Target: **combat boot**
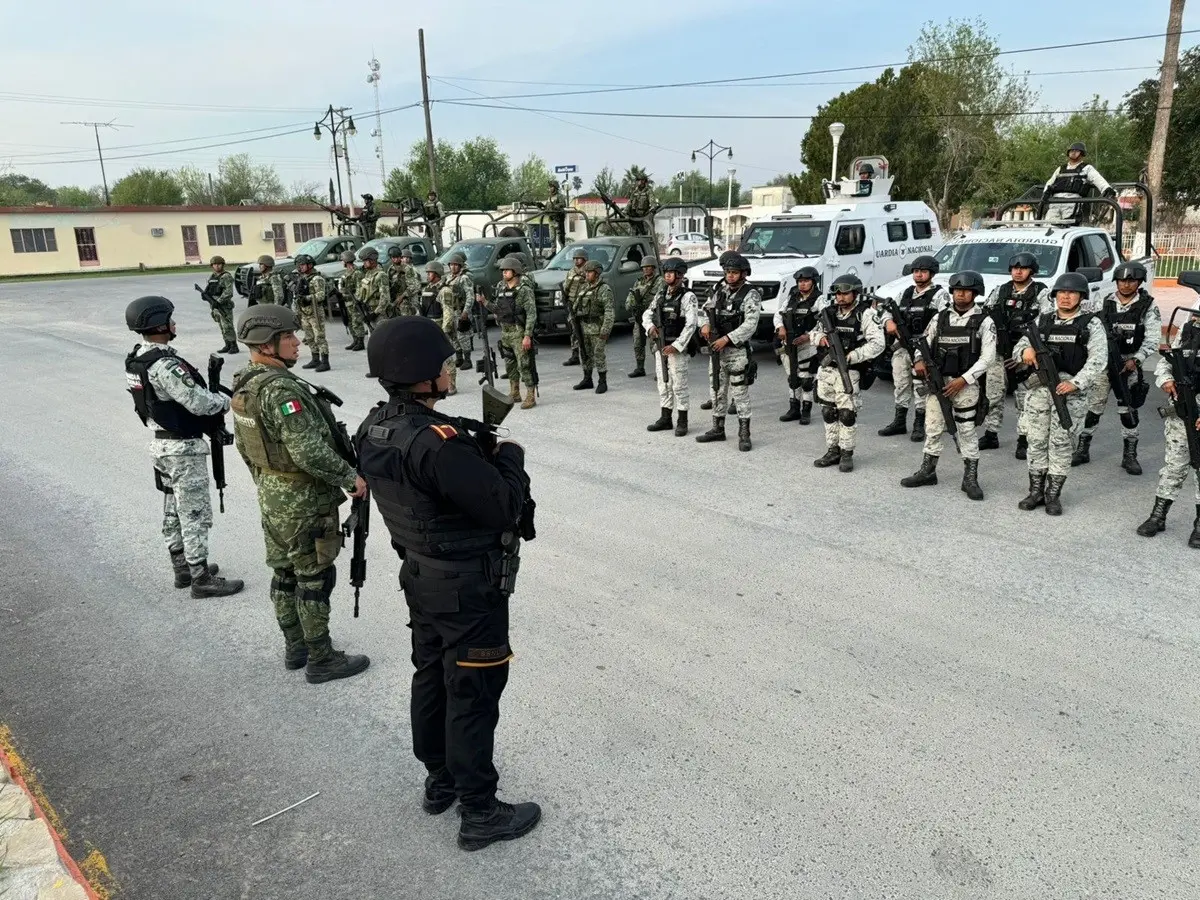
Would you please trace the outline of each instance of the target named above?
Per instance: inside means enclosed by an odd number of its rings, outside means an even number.
[[[644,365],[644,361],[637,361],[635,367],[632,371],[628,373],[627,377],[632,378],[646,377]]]
[[[1046,514],[1053,516],[1062,515],[1061,492],[1066,479],[1065,475],[1048,475],[1044,494]]]
[[[796,421],[800,419],[801,415],[801,409],[800,402],[795,399],[790,399],[788,411],[779,417],[779,421],[784,422]]]
[[[353,337],[352,342],[343,348],[347,351],[354,351],[359,349],[358,344],[360,343],[360,339],[357,337]]]
[[[1071,459],[1071,466],[1073,467],[1085,464],[1090,463],[1090,446],[1093,436],[1089,434],[1081,434],[1078,439],[1078,443]]]
[[[333,680],[351,677],[364,671],[369,667],[370,661],[366,655],[347,655],[344,651],[333,650],[322,660],[318,662],[308,661],[306,669],[306,678],[307,682],[314,684],[327,682]]]
[[[564,366],[571,366],[580,365],[580,357],[577,349],[572,349],[570,356],[561,364]]]
[[[713,400],[706,400],[701,403],[700,409],[704,411],[709,411],[713,409]]]
[[[235,341],[230,341],[225,352],[229,354],[235,354],[239,353],[239,349]]]
[[[1044,490],[1047,473],[1043,471],[1032,471],[1028,472],[1029,480],[1029,494],[1018,503],[1018,509],[1025,511],[1031,511],[1044,504],[1045,500]]]
[[[192,584],[192,577],[183,550],[170,552],[171,561],[174,573],[174,587],[179,588],[186,588]],[[215,576],[219,570],[218,564],[208,564],[208,573]]]
[[[854,451],[849,449],[841,449],[838,465],[839,471],[845,473],[852,472],[854,468],[853,457]]]
[[[474,366],[469,352],[465,352],[462,356],[458,363],[457,369],[461,370],[469,370]]]
[[[726,440],[725,427],[725,417],[714,417],[712,428],[706,432],[697,436],[695,440],[700,443],[705,443]]]
[[[454,805],[457,799],[457,794],[453,780],[448,771],[444,767],[427,775],[425,782],[421,808],[430,815],[437,815],[444,812]]]
[[[901,479],[901,485],[905,487],[915,487],[931,485],[936,485],[938,481],[936,472],[939,456],[924,453],[921,465],[914,474]]]
[[[1188,546],[1191,548],[1200,549],[1200,504],[1196,504],[1196,517],[1193,524],[1193,529],[1188,541]]]
[[[908,407],[896,406],[893,421],[876,433],[881,436],[891,436],[903,434],[907,432],[907,421]],[[923,415],[918,411],[917,416]]]
[[[244,583],[239,579],[226,579],[213,574],[205,560],[195,564],[189,564],[189,573],[191,577],[191,597],[197,599],[228,596],[238,593],[243,589]]]
[[[530,409],[536,406],[536,399],[534,387],[527,387],[525,398],[521,404],[521,409]]]
[[[663,407],[665,408],[661,408],[660,417],[654,422],[647,426],[647,431],[654,432],[663,431],[671,429],[673,424],[672,419],[672,409]]]
[[[745,452],[752,450],[752,445],[750,431],[750,419],[739,419],[738,446],[739,451]]]
[[[592,373],[591,369],[586,369],[581,381],[573,386],[573,390],[580,390],[591,389],[595,387],[592,377]]]
[[[836,445],[828,447],[826,453],[821,457],[817,459],[813,463],[815,467],[823,468],[832,466],[839,463],[842,451],[839,446]]]
[[[923,442],[926,438],[926,431],[925,427],[926,417],[926,413],[923,409],[919,409],[914,414],[914,422],[912,432],[909,439],[913,442]]]
[[[314,369],[318,367],[320,363],[320,355],[315,353],[314,353],[308,362],[300,367],[304,369]]]
[[[595,389],[595,394],[603,394],[607,392],[608,388],[606,377],[607,373],[605,372],[598,372],[598,380]]]
[[[801,406],[800,413],[798,421],[800,425],[807,425],[811,423],[811,419],[812,401],[802,401]]]
[[[285,645],[285,652],[284,659],[285,669],[294,671],[305,667],[308,659],[308,650],[304,638],[302,627],[298,624],[284,629]]]
[[[1156,496],[1150,517],[1135,530],[1140,536],[1152,537],[1165,530],[1166,516],[1172,504],[1171,500]]]
[[[314,372],[323,372],[330,371],[331,368],[327,354],[323,354],[318,357],[318,364],[314,367]]]
[[[493,798],[487,807],[479,809],[462,808],[460,829],[456,841],[462,850],[473,851],[481,849],[497,841],[513,840],[526,834],[536,826],[541,817],[541,808],[535,803],[506,804]]]
[[[688,435],[688,413],[685,409],[678,412],[674,435],[680,437]]]
[[[1137,457],[1137,452],[1138,438],[1130,438],[1126,437],[1124,441],[1123,455],[1122,459],[1121,466],[1129,475],[1142,475],[1143,471]]]
[[[521,400],[520,385],[520,380],[510,379],[510,383],[509,398],[515,402]]]
[[[964,474],[961,486],[961,490],[966,493],[971,500],[980,501],[984,499],[984,494],[978,482],[978,459],[964,459]]]
[[[225,342],[222,347],[217,350],[216,353],[225,354],[229,352],[229,343]]]
[[[979,450],[999,449],[1000,445],[997,432],[986,430],[984,434],[979,440]]]
[[[1026,435],[1022,434],[1018,434],[1014,453],[1014,457],[1019,460],[1027,460],[1028,439]]]

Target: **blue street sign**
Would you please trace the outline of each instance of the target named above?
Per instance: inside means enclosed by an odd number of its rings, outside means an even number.
[[[556,174],[571,174],[577,172],[577,165],[561,165],[555,166],[554,170]]]

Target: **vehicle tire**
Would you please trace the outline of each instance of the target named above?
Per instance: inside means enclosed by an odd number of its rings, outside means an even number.
[[[676,248],[669,251],[669,255],[674,256],[681,256],[682,254],[680,249]]]

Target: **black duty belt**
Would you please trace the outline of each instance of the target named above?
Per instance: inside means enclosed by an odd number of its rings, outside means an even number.
[[[190,436],[174,433],[166,430],[158,429],[155,432],[155,439],[180,440],[200,439],[203,435]]]
[[[416,564],[418,570],[427,568],[435,571],[454,575],[463,574],[484,573],[488,555],[482,554],[476,558],[461,560],[453,560],[432,558],[407,549],[404,556],[405,560]]]

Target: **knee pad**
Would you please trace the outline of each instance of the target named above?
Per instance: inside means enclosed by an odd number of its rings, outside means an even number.
[[[1093,428],[1097,426],[1101,420],[1101,415],[1090,411],[1085,414],[1084,427],[1087,428]]]
[[[297,581],[294,570],[290,568],[276,568],[271,583],[270,588],[272,592],[278,592],[286,594],[291,594],[296,591]]]
[[[298,597],[299,602],[320,603],[329,604],[331,595],[336,583],[336,566],[331,566],[319,574],[320,581],[316,582],[315,578],[307,583],[299,590]]]
[[[830,424],[837,422],[838,418],[838,412],[835,406],[827,404],[822,404],[822,417],[825,423]]]
[[[842,425],[849,427],[855,425],[857,418],[856,410],[851,409],[843,409],[838,412],[838,416]]]
[[[1120,414],[1120,420],[1123,426],[1128,429],[1132,429],[1138,427],[1138,417],[1136,411],[1132,410],[1128,410]]]
[[[806,392],[810,392],[814,390],[815,386],[815,378],[809,376],[800,378],[800,388]]]

